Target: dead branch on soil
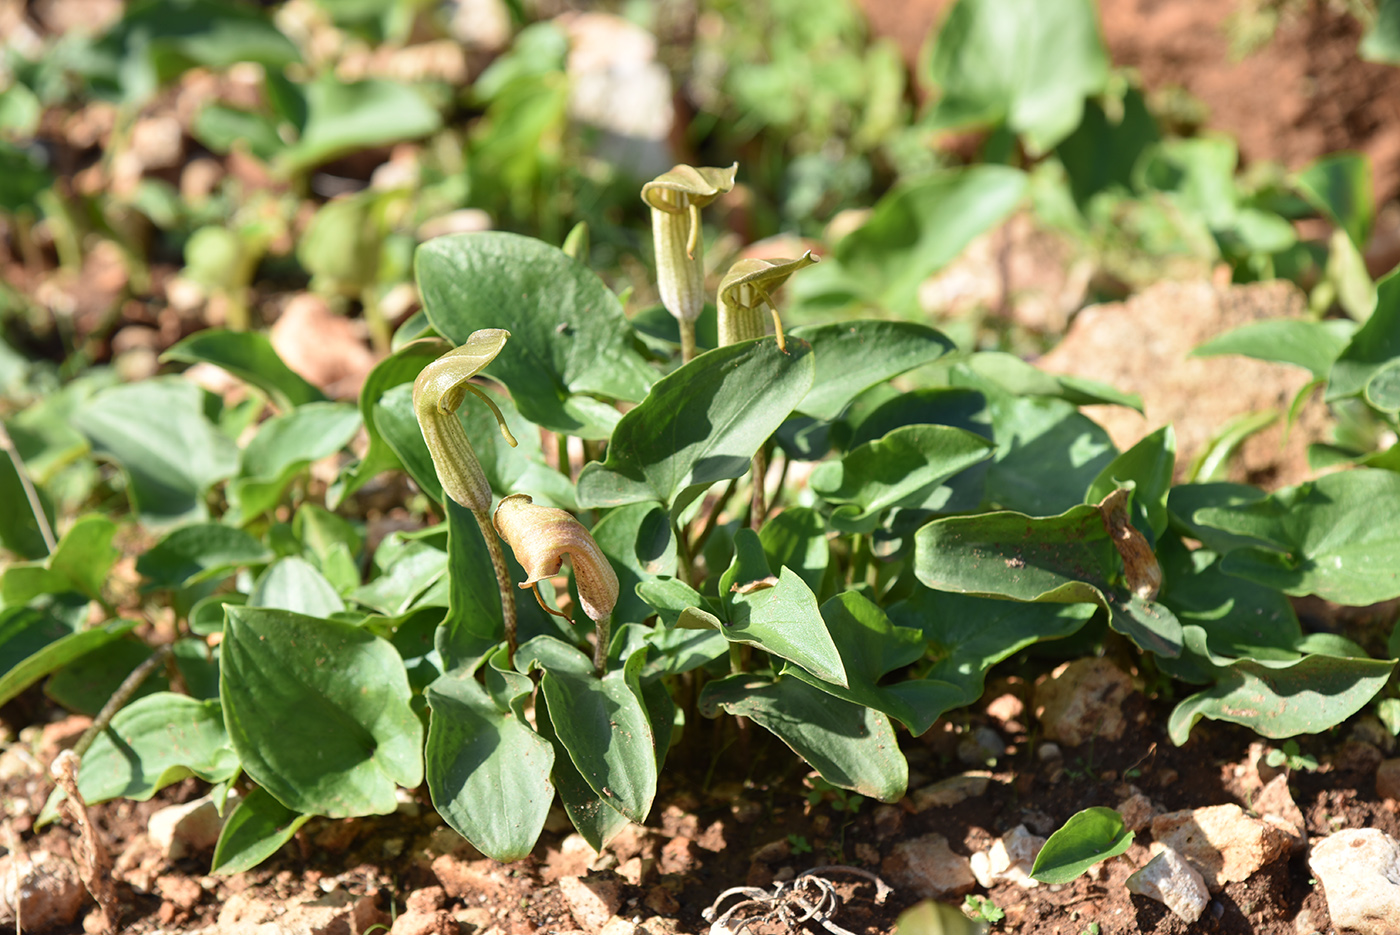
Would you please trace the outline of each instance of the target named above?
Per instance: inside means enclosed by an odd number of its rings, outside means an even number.
[[[834,916],[842,904],[832,882],[823,874],[846,873],[862,877],[876,885],[875,904],[881,906],[894,890],[876,875],[862,869],[846,866],[824,866],[805,871],[789,881],[776,882],[771,892],[757,887],[734,887],[720,894],[711,906],[701,912],[704,919],[711,923],[709,935],[746,935],[750,925],[781,922],[792,932],[809,921],[815,921],[833,935],[855,935],[835,923]],[[736,894],[748,897],[733,905],[720,916],[719,909],[726,899]],[[729,925],[741,912],[745,915],[733,929]]]
[[[98,837],[78,787],[77,776],[81,760],[72,750],[61,752],[53,762],[52,771],[56,781],[65,793],[65,798],[57,804],[62,817],[77,827],[80,833],[80,845],[75,849],[80,877],[85,887],[98,903],[102,932],[115,933],[120,916],[120,910],[113,882],[111,856]]]

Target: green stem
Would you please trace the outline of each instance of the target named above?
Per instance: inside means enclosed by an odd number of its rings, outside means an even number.
[[[373,346],[376,351],[386,355],[390,352],[392,339],[392,328],[378,300],[377,291],[373,284],[363,289],[361,295],[362,312],[367,324]]]
[[[568,436],[563,433],[555,433],[557,469],[565,478],[572,478],[568,447]]]
[[[0,448],[8,454],[24,492],[40,533],[50,554],[56,550],[57,540],[41,502],[21,456],[4,426],[0,422]]]
[[[508,654],[507,663],[512,664],[517,645],[517,618],[514,597],[514,590],[499,537],[487,510],[472,510],[486,543],[500,591],[503,615],[504,631]]]
[[[855,534],[852,540],[852,551],[851,562],[848,574],[848,586],[853,586],[865,580],[870,559],[869,542],[869,535]]]
[[[694,359],[697,353],[696,330],[694,321],[683,319],[678,319],[681,344],[681,350],[682,364],[687,363]]]
[[[678,555],[678,561],[677,576],[680,581],[688,586],[693,586],[692,550],[683,531],[674,518],[671,523],[672,534],[677,543]]]

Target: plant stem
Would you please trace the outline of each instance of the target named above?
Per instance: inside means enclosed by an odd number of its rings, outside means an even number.
[[[706,518],[704,525],[694,541],[689,545],[691,555],[700,553],[709,537],[717,525],[719,516],[732,496],[738,483],[738,478],[731,480],[722,494],[712,505]]]
[[[695,322],[690,320],[678,319],[681,344],[681,352],[682,364],[687,363],[695,358],[697,351]]]
[[[153,654],[130,673],[104,705],[90,726],[79,739],[72,752],[79,758],[84,755],[97,736],[109,726],[111,721],[151,673],[163,666],[172,653],[172,644],[167,643],[157,648]]]
[[[766,479],[768,464],[768,454],[765,442],[753,456],[751,475],[752,479],[751,506],[749,521],[750,527],[756,531],[761,528],[766,517],[765,493]]]
[[[676,520],[672,519],[671,524],[672,535],[676,539],[678,552],[678,559],[677,576],[680,581],[688,586],[693,586],[692,550],[683,531],[679,526]]]
[[[472,510],[486,543],[500,591],[503,615],[504,633],[508,651],[507,663],[512,664],[517,645],[517,620],[514,590],[499,537],[492,523],[489,513],[484,510]]]
[[[373,348],[379,353],[387,355],[390,351],[392,340],[392,327],[379,302],[376,287],[372,284],[363,289],[360,297],[363,315],[369,330]]]
[[[568,444],[568,436],[563,433],[555,433],[557,469],[565,478],[572,478]]]
[[[870,558],[868,534],[855,534],[852,538],[852,552],[847,584],[852,587],[865,580]]]
[[[54,532],[21,456],[4,426],[0,422],[0,449],[4,450],[10,459],[26,496],[31,511],[34,516],[40,533],[50,554],[56,550],[57,543]]]
[[[594,653],[594,664],[596,673],[600,679],[605,676],[610,638],[610,630],[611,614],[595,622],[596,630],[596,643]]]

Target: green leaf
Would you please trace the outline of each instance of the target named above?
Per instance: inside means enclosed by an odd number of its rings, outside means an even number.
[[[157,378],[118,386],[97,393],[73,412],[73,424],[90,440],[95,453],[119,462],[128,480],[128,492],[134,509],[149,526],[165,526],[204,518],[209,514],[203,498],[210,485],[235,473],[237,449],[205,416],[205,391],[181,378]]]
[[[1066,402],[1054,399],[1001,397],[990,401],[997,450],[986,477],[986,498],[1002,507],[1035,515],[1053,515],[1083,501],[1084,492],[1118,455],[1105,431]]]
[[[362,421],[370,442],[362,461],[343,472],[328,497],[328,507],[333,508],[342,500],[383,471],[401,468],[401,463],[393,448],[382,435],[376,423],[375,410],[385,393],[397,386],[412,383],[427,364],[452,348],[447,342],[435,337],[409,343],[378,363],[369,373],[361,389],[358,403]],[[436,474],[430,472],[436,486]]]
[[[500,232],[443,236],[422,245],[415,255],[415,268],[426,311],[435,330],[460,345],[477,329],[508,326],[512,337],[485,372],[507,386],[521,414],[529,421],[553,431],[588,438],[606,438],[617,421],[617,412],[589,394],[629,401],[641,400],[656,377],[635,348],[634,336],[617,299],[596,274],[555,247],[527,237]]]
[[[1244,325],[1195,348],[1189,356],[1202,357],[1236,354],[1262,360],[1296,365],[1309,370],[1315,377],[1324,378],[1353,337],[1357,327],[1353,321],[1342,319],[1315,321],[1300,319],[1272,319]]]
[[[21,149],[0,139],[0,208],[13,212],[34,210],[41,195],[53,185],[53,175],[25,149]]]
[[[54,642],[74,633],[74,626],[47,610],[35,607],[12,606],[0,609],[0,673],[7,673]]]
[[[95,717],[130,673],[153,654],[152,648],[139,638],[129,637],[99,647],[73,660],[54,673],[44,686],[44,694],[70,711]],[[169,689],[169,683],[163,671],[156,671],[144,680],[133,697],[140,697]]]
[[[213,783],[227,780],[236,773],[240,764],[226,733],[218,700],[202,701],[164,691],[138,699],[117,713],[107,730],[99,734],[83,758],[78,779],[79,790],[86,802],[95,803],[121,797],[144,802],[165,786],[191,775]]]
[[[703,714],[712,717],[722,708],[733,715],[748,717],[769,731],[810,764],[828,783],[886,802],[898,801],[905,793],[908,781],[908,767],[886,715],[863,706],[837,699],[799,679],[781,676],[775,679],[751,674],[740,674],[706,683],[698,703]]]
[[[1376,19],[1360,43],[1359,50],[1360,57],[1367,61],[1396,65],[1400,65],[1400,0],[1379,0]]]
[[[1064,400],[1077,406],[1100,404],[1122,405],[1144,414],[1144,405],[1139,395],[1121,392],[1107,383],[1069,375],[1050,374],[1011,354],[1003,352],[981,351],[973,354],[961,365],[976,376],[992,382],[1006,392],[1016,396],[1038,396]]]
[[[582,776],[555,732],[546,698],[542,693],[537,693],[535,702],[536,720],[540,734],[554,745],[554,754],[552,779],[570,821],[590,846],[599,851],[631,822],[609,800],[596,792]]]
[[[353,151],[426,136],[442,128],[442,118],[424,97],[410,86],[399,82],[374,78],[350,82],[341,81],[329,72],[303,87],[307,117],[299,139],[279,157],[278,166],[284,173],[297,174]]]
[[[914,573],[925,586],[939,590],[1037,603],[1094,603],[1109,614],[1111,626],[1147,650],[1173,658],[1181,651],[1181,626],[1167,608],[1132,595],[1116,585],[1121,562],[1097,507],[1083,504],[1055,517],[1034,518],[1010,511],[935,520],[915,533]]]
[[[1168,425],[1148,435],[1105,467],[1089,487],[1084,498],[1084,503],[1097,504],[1118,488],[1133,484],[1133,497],[1129,520],[1153,544],[1166,531],[1169,516],[1167,505],[1175,464],[1175,431]]]
[[[247,606],[288,611],[313,617],[327,617],[347,609],[337,591],[313,565],[298,556],[289,556],[272,563],[256,581],[247,601]]]
[[[217,103],[207,103],[199,110],[190,129],[190,135],[214,153],[227,154],[240,145],[262,162],[269,162],[287,146],[278,134],[276,121],[270,116]]]
[[[1160,130],[1140,90],[1129,86],[1122,95],[1119,120],[1112,120],[1096,99],[1086,101],[1082,120],[1077,128],[1058,145],[1056,154],[1064,167],[1075,203],[1086,215],[1091,197],[1104,192],[1128,194],[1132,191],[1132,169],[1144,152],[1160,139]]]
[[[720,630],[727,639],[759,648],[799,665],[815,676],[843,687],[849,687],[842,660],[824,621],[814,594],[792,568],[781,568],[775,583],[759,538],[752,530],[742,529],[735,536],[735,559],[720,581],[721,594],[728,607],[729,621]]]
[[[662,626],[668,629],[676,627],[684,621],[696,620],[698,626],[719,628],[722,624],[719,615],[722,611],[692,588],[676,579],[667,577],[641,583],[636,589],[639,596],[658,614]]]
[[[1362,394],[1371,380],[1394,360],[1400,359],[1400,266],[1377,282],[1375,308],[1333,365],[1328,378],[1328,386],[1325,399],[1330,402]]]
[[[262,543],[243,530],[217,523],[197,523],[180,527],[168,534],[154,546],[137,559],[136,570],[152,580],[151,587],[182,588],[230,574],[236,568],[269,562],[274,556]]]
[[[990,928],[985,921],[976,921],[969,918],[954,906],[927,899],[900,914],[896,924],[895,935],[985,935]]]
[[[27,493],[11,458],[5,452],[0,452],[0,546],[24,558],[40,559],[48,555],[48,546],[29,502]],[[41,508],[51,529],[55,524],[54,507],[42,489],[38,487],[37,492]]]
[[[674,576],[677,568],[677,547],[666,512],[654,503],[635,503],[611,510],[591,529],[591,534],[617,574],[619,582],[619,597],[612,613],[614,622],[640,622],[652,613],[651,607],[635,593],[638,584],[665,576]]]
[[[518,444],[513,447],[506,442],[490,409],[469,397],[457,411],[459,417],[491,487],[501,497],[517,493],[529,494],[537,504],[576,510],[574,487],[568,477],[545,462],[537,427],[522,416],[508,395],[491,386],[477,386],[479,390],[496,404]]]
[[[224,824],[213,855],[211,873],[229,875],[253,869],[278,851],[312,816],[287,809],[263,788],[253,788],[236,806]]]
[[[826,537],[826,525],[818,512],[809,507],[787,507],[780,513],[768,519],[758,535],[770,567],[788,567],[797,574],[814,594],[820,595],[830,561],[830,549]]]
[[[392,813],[396,806],[395,783],[412,789],[422,781],[422,725],[409,703],[410,691],[402,660],[388,642],[352,625],[273,610],[229,606],[222,645],[221,695],[228,732],[247,773],[286,807],[304,813],[338,817]]]
[[[1343,604],[1366,605],[1400,596],[1400,474],[1379,469],[1360,469],[1325,475],[1315,481],[1278,491],[1265,499],[1238,506],[1196,509],[1195,522],[1237,535],[1261,540],[1270,545],[1239,547],[1225,556],[1223,571],[1296,596],[1311,594]]]
[[[1035,861],[1031,873],[1033,879],[1052,885],[1069,883],[1096,864],[1125,852],[1134,840],[1135,834],[1125,828],[1121,815],[1112,809],[1101,807],[1093,807],[1076,813],[1046,841]]]
[[[491,658],[488,677],[503,681],[508,704],[503,708],[476,680],[472,671],[460,669],[443,675],[425,693],[432,713],[426,748],[426,775],[434,805],[451,826],[491,859],[507,863],[527,856],[541,832],[555,793],[550,777],[556,755],[549,741],[533,731],[523,709],[535,687],[529,677],[498,668],[497,661],[504,662],[504,651]]]
[[[193,364],[203,362],[218,366],[265,393],[276,408],[284,412],[308,403],[323,402],[327,399],[322,392],[288,367],[277,354],[267,336],[258,332],[238,332],[215,329],[203,329],[185,338],[164,352],[161,359]]]
[[[445,582],[450,557],[441,549],[423,542],[411,541],[388,565],[381,576],[352,592],[349,597],[389,617],[400,617],[423,602],[425,593]]]
[[[577,481],[580,506],[613,506],[646,501],[660,501],[675,515],[712,483],[741,476],[747,471],[754,453],[769,438],[813,384],[814,360],[810,347],[799,339],[788,340],[786,354],[770,339],[759,339],[730,345],[701,355],[656,383],[643,402],[623,416],[611,436],[606,461],[587,464]]]
[[[1008,167],[987,165],[940,171],[902,181],[878,201],[867,223],[838,242],[834,262],[826,262],[795,279],[789,290],[803,302],[816,302],[834,286],[855,292],[853,296],[881,304],[898,316],[918,313],[918,286],[930,275],[950,262],[977,236],[1002,221],[1019,204],[1026,190],[1026,174]]]
[[[811,345],[817,371],[824,377],[814,384],[797,408],[800,412],[828,421],[836,419],[850,402],[867,389],[910,370],[938,359],[953,349],[953,342],[939,331],[917,323],[873,320],[861,320],[792,328],[789,333],[805,340]]]
[[[1168,720],[1168,734],[1176,745],[1186,744],[1191,728],[1202,717],[1242,724],[1264,737],[1283,738],[1303,733],[1318,733],[1337,725],[1363,708],[1385,685],[1395,665],[1394,660],[1379,660],[1328,653],[1311,653],[1295,659],[1274,660],[1218,657],[1207,648],[1205,629],[1190,624],[1184,628],[1187,645],[1197,663],[1208,669],[1216,684],[1179,702]]]
[[[894,507],[937,509],[948,495],[937,496],[944,481],[991,456],[995,446],[983,437],[963,429],[939,425],[910,425],[893,430],[882,438],[860,446],[838,461],[823,462],[811,473],[810,484],[813,490],[829,503],[851,505],[840,510],[843,521],[859,522]]]
[[[74,591],[92,600],[101,600],[103,586],[113,565],[121,555],[121,550],[111,545],[118,526],[105,516],[93,514],[78,518],[58,543],[54,553],[42,563],[13,563],[0,574],[0,592],[3,596],[3,605],[24,604],[41,595]]]
[[[1365,251],[1369,239],[1374,217],[1375,201],[1372,192],[1372,172],[1369,158],[1362,153],[1340,152],[1322,157],[1296,174],[1292,181],[1305,199],[1329,219],[1347,233],[1357,250]]]
[[[32,650],[30,654],[10,664],[0,680],[0,705],[4,704],[45,676],[69,664],[89,652],[124,636],[137,625],[137,621],[117,620],[97,628],[67,633]],[[0,650],[5,654],[0,660],[13,659],[15,655],[55,632],[58,626],[48,614],[26,608],[11,608],[0,612]]]
[[[1068,136],[1080,123],[1085,98],[1101,93],[1109,79],[1109,58],[1100,35],[1095,7],[1089,0],[1070,0],[1050,5],[1031,0],[958,0],[936,34],[925,77],[940,94],[936,106],[927,119],[934,128],[994,127],[1001,124],[1024,137],[1027,148],[1034,156],[1045,153]]]
[[[361,426],[360,413],[354,406],[338,403],[309,403],[270,419],[262,424],[242,452],[238,476],[229,484],[229,497],[238,504],[242,520],[248,522],[276,506],[288,484],[314,461],[333,455],[349,443]]]
[[[577,649],[551,637],[538,637],[521,646],[516,655],[516,668],[526,672],[536,668],[543,670],[540,685],[548,704],[552,728],[574,766],[595,793],[632,821],[644,822],[655,795],[658,772],[653,731],[640,686],[640,671],[645,662],[645,652],[635,652],[621,669],[612,669],[599,680],[588,657]]]

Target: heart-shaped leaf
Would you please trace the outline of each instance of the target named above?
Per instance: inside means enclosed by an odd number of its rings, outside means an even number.
[[[1112,809],[1101,807],[1093,807],[1076,813],[1048,839],[1036,858],[1031,873],[1034,880],[1053,885],[1069,883],[1097,863],[1123,853],[1133,842],[1135,833],[1126,829],[1121,815]]]

